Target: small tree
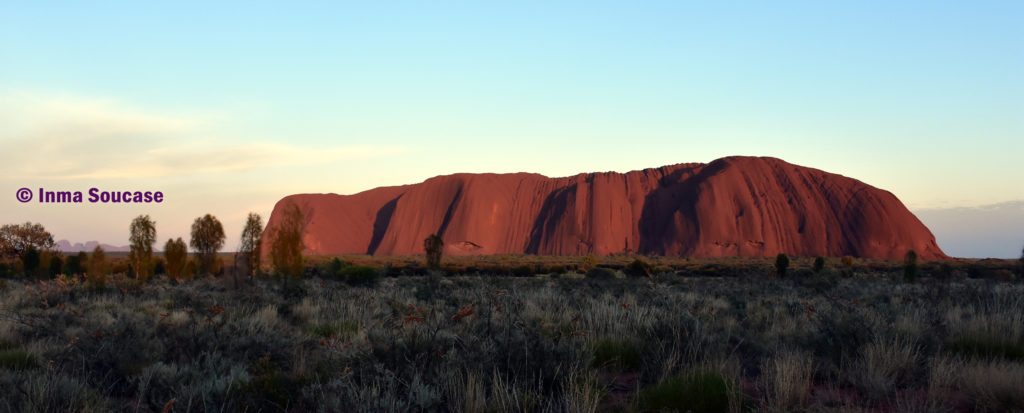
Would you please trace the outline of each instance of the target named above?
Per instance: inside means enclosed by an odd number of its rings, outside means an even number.
[[[241,261],[245,266],[243,273],[251,278],[259,269],[261,257],[261,238],[263,230],[262,218],[259,214],[253,213],[249,213],[243,230],[241,236],[241,240],[239,248],[239,252],[242,256]]]
[[[192,225],[190,245],[195,252],[199,260],[199,266],[198,270],[204,274],[214,274],[217,261],[217,252],[223,247],[225,240],[225,236],[223,227],[219,220],[210,214],[206,214],[205,216],[197,218]]]
[[[107,264],[104,250],[100,246],[96,246],[90,257],[87,274],[87,281],[92,287],[101,288],[107,283]]]
[[[180,237],[176,239],[168,239],[164,247],[164,258],[166,262],[165,266],[168,277],[174,280],[179,280],[185,276],[185,269],[188,259],[188,251],[187,246]]]
[[[302,253],[305,248],[303,240],[303,235],[305,228],[305,219],[300,208],[293,203],[288,203],[283,209],[281,220],[273,232],[273,239],[271,245],[271,259],[274,270],[277,275],[283,277],[287,284],[287,278],[300,278],[303,270],[303,258]]]
[[[424,239],[424,248],[426,255],[427,264],[428,268],[435,270],[440,269],[444,243],[442,238],[438,234],[433,234]]]
[[[130,249],[129,258],[137,279],[144,281],[149,279],[153,273],[153,245],[156,241],[156,233],[155,222],[147,215],[140,215],[131,222],[130,229]]]
[[[813,267],[813,271],[816,273],[820,273],[823,271],[825,264],[825,260],[824,258],[819,256],[814,260]]]
[[[909,250],[906,254],[904,258],[904,278],[906,282],[914,282],[917,278],[918,274],[917,259],[917,253],[913,250]]]
[[[778,277],[785,277],[787,271],[790,263],[790,261],[787,255],[783,253],[777,255],[775,262],[775,267]]]
[[[0,229],[0,257],[13,258],[21,258],[30,248],[34,248],[37,253],[49,250],[53,248],[55,244],[52,236],[41,224],[34,224],[29,222],[19,225],[3,225]]]

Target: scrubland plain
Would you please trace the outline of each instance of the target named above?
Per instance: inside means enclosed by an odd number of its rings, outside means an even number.
[[[514,257],[450,258],[441,272],[421,268],[422,257],[314,259],[301,279],[256,278],[237,282],[230,273],[175,283],[160,275],[142,283],[115,273],[103,287],[69,276],[47,279],[6,278],[0,286],[0,411],[316,411],[541,412],[648,411],[736,412],[754,411],[911,412],[995,412],[1024,410],[1024,285],[1015,280],[1012,262],[978,261],[922,264],[920,278],[907,283],[897,263],[830,260],[822,271],[814,272],[810,259],[797,259],[782,278],[766,259],[696,260],[645,258],[645,266],[631,265],[635,257]]]

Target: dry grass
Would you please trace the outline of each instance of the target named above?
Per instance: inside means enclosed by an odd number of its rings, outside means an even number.
[[[315,275],[292,283],[287,290],[274,280],[256,280],[236,290],[229,278],[199,279],[176,286],[159,277],[140,285],[115,274],[106,288],[94,290],[71,279],[41,281],[8,279],[0,291],[0,389],[0,411],[159,411],[173,399],[175,411],[511,411],[584,412],[638,409],[641,394],[682,403],[663,389],[721,389],[720,411],[1010,411],[1022,409],[1024,367],[1012,355],[1024,334],[1024,285],[968,279],[941,281],[927,277],[909,286],[878,263],[855,262],[853,277],[770,279],[767,260],[709,260],[651,259],[656,272],[651,278],[595,280],[570,275],[577,265],[625,266],[633,257],[594,258],[590,261],[545,257],[454,258],[447,265],[473,275],[512,263],[546,271],[530,278],[483,275],[383,277],[375,288],[357,287]],[[389,274],[409,270],[401,257],[387,262],[363,257]],[[796,258],[794,268],[809,267],[811,260]]]

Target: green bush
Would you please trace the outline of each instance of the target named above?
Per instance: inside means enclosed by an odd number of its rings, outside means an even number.
[[[814,273],[819,274],[824,270],[825,264],[825,260],[824,258],[819,256],[815,258],[812,269],[813,269]]]
[[[352,266],[347,266],[340,271],[341,276],[347,284],[355,286],[372,286],[376,285],[380,277],[378,271],[371,267],[354,265]]]
[[[643,390],[639,395],[638,404],[641,412],[658,412],[667,411],[701,413],[711,413],[728,412],[730,397],[736,397],[731,390],[728,382],[719,374],[708,372],[703,372],[684,376],[671,378],[655,386]]]
[[[635,342],[626,340],[602,339],[597,341],[592,345],[593,359],[593,367],[602,368],[618,371],[638,371],[642,364],[642,357],[640,348]]]
[[[594,267],[587,271],[586,274],[586,279],[603,280],[608,280],[617,278],[617,272],[613,269],[602,267]]]
[[[785,277],[790,261],[787,255],[783,253],[777,255],[775,262],[775,267],[778,277]]]

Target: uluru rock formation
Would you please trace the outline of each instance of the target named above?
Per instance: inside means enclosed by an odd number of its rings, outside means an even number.
[[[410,255],[423,253],[423,239],[435,232],[443,237],[447,254],[515,254],[564,255],[634,253],[696,257],[771,256],[781,253],[799,256],[852,256],[880,259],[900,259],[911,248],[923,259],[946,258],[932,234],[893,194],[850,178],[765,157],[727,157],[707,163],[680,164],[623,173],[590,173],[552,179],[538,174],[456,174],[431,178],[419,184],[378,188],[351,195],[323,194],[289,195],[278,202],[268,222],[265,242],[269,242],[286,203],[299,205],[308,220],[304,236],[308,254],[345,254]]]

